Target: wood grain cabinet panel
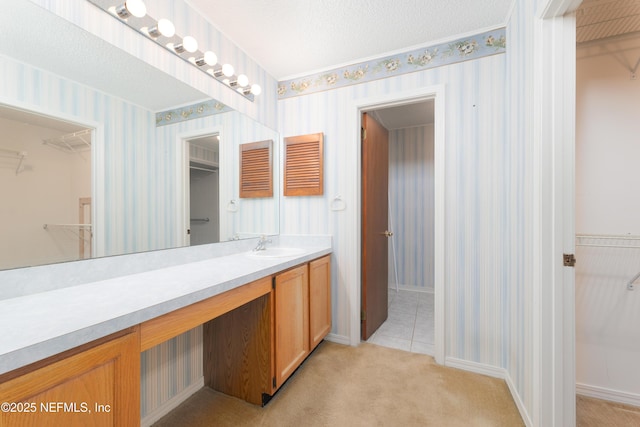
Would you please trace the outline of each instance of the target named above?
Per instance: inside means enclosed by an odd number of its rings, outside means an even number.
[[[140,424],[140,352],[138,327],[125,334],[108,340],[100,340],[99,344],[91,343],[38,363],[33,367],[26,367],[10,373],[11,378],[5,381],[6,376],[0,377],[0,402],[9,402],[9,411],[0,411],[0,426],[12,427],[23,426],[77,426],[81,427],[94,426],[135,426]]]
[[[204,352],[204,373],[205,385],[223,393],[239,398],[256,405],[263,405],[274,392],[272,382],[273,375],[272,368],[273,355],[272,350],[273,336],[271,303],[272,293],[269,293],[210,321],[204,324],[203,330]],[[272,281],[268,278],[263,280]]]
[[[308,269],[306,264],[287,271],[275,277],[275,308],[274,312],[275,318],[275,381],[276,387],[280,387],[286,380],[304,360],[310,352],[309,343],[309,314]]]
[[[331,331],[331,278],[330,255],[325,257],[309,262],[309,316],[310,338],[310,347],[312,351],[325,337]]]

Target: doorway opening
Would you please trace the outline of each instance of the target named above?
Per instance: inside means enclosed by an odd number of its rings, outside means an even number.
[[[220,143],[219,133],[216,132],[189,137],[182,140],[184,145],[184,212],[185,224],[184,245],[191,246],[220,242],[220,209],[219,205],[220,181],[219,171]]]
[[[640,333],[637,326],[640,321],[640,296],[637,292],[640,274],[640,223],[637,216],[638,200],[629,189],[635,188],[639,182],[635,161],[640,153],[637,138],[639,127],[634,113],[640,109],[640,78],[637,74],[640,64],[640,24],[628,25],[638,14],[637,8],[640,3],[614,0],[605,5],[585,1],[578,9],[576,21],[576,82],[575,197],[576,262],[575,271],[575,384],[578,421],[596,424],[615,421],[622,407],[630,414],[637,414],[633,420],[640,420],[640,374],[634,366],[640,354]],[[598,414],[610,414],[598,420],[592,408],[598,408]]]
[[[363,325],[367,324],[367,319],[387,317],[372,334],[363,326],[363,339],[372,343],[430,355],[434,355],[434,276],[433,272],[434,224],[434,156],[434,100],[430,99],[419,102],[371,110],[364,113],[363,122],[366,132],[363,136],[363,145],[370,143],[372,122],[386,131],[388,146],[385,158],[381,160],[388,171],[386,196],[380,195],[380,202],[386,205],[384,209],[376,209],[377,213],[387,211],[386,227],[381,237],[382,242],[387,242],[385,258],[386,275],[382,280],[385,288],[382,296],[387,308],[383,313],[371,313],[373,308],[366,302],[367,289],[372,285],[369,275],[363,273],[363,281],[367,282],[363,289],[363,304],[366,308]],[[364,201],[367,196],[366,185],[370,175],[364,175],[366,169],[370,167],[363,156],[363,224],[367,224],[372,211]],[[379,178],[381,168],[374,165],[373,175]],[[370,237],[364,231],[363,237],[364,243]],[[375,193],[380,193],[382,188],[376,184]],[[369,263],[368,257],[363,257],[363,263]],[[363,252],[368,251],[363,243]],[[363,155],[368,150],[363,147]]]
[[[361,300],[360,338],[369,342],[432,355],[438,363],[444,363],[444,314],[445,306],[443,273],[444,247],[444,108],[444,94],[441,87],[418,95],[396,97],[362,104],[358,110],[360,127],[368,130],[362,131],[361,154]],[[375,160],[385,166],[375,165],[373,175],[380,174],[381,169],[388,167],[387,188],[371,186],[367,172],[371,165],[366,153],[371,125],[375,121],[384,131],[388,131],[388,147],[384,160]],[[373,264],[383,264],[387,267],[382,275],[382,298],[388,311],[381,316],[373,313],[370,298],[369,281],[377,275],[366,270]],[[371,229],[372,222],[371,215],[376,216],[379,210],[385,211],[386,217],[376,230]],[[381,209],[367,206],[373,196]],[[366,325],[367,321],[377,323],[380,317],[384,318],[378,326]],[[374,242],[375,249],[366,248],[367,242]],[[384,246],[381,255],[378,246]]]

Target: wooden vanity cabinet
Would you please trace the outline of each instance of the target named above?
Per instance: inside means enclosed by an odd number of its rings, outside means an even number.
[[[274,314],[275,328],[275,385],[278,389],[310,353],[309,330],[309,293],[308,266],[305,264],[275,276],[274,298],[275,304]]]
[[[274,297],[275,301],[275,355],[276,373],[275,380],[276,388],[280,387],[286,380],[331,330],[331,309],[330,256],[326,256],[280,274],[275,277]]]
[[[330,255],[325,257],[309,262],[309,307],[310,349],[313,350],[324,338],[331,331],[331,278]]]
[[[216,318],[204,324],[204,369],[205,385],[219,391],[258,405],[264,405],[330,331],[331,321],[330,256],[326,256],[261,280],[255,283],[269,281],[272,292]]]
[[[8,402],[0,413],[0,426],[134,426],[140,424],[140,362],[139,331],[136,327],[73,349],[37,363],[0,376],[0,402]]]

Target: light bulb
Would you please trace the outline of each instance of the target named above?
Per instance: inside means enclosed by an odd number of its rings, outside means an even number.
[[[183,39],[183,43],[182,44],[185,50],[191,53],[196,52],[198,48],[198,44],[194,37],[189,36],[185,36]]]
[[[175,26],[170,20],[163,18],[158,21],[157,28],[160,34],[166,37],[173,37],[175,34]]]
[[[244,87],[248,85],[249,81],[247,76],[243,74],[239,74],[237,78],[237,83],[240,87]]]
[[[125,6],[129,13],[134,16],[140,18],[144,17],[146,14],[146,6],[142,0],[125,0]]]
[[[175,34],[175,28],[171,21],[163,18],[158,21],[156,25],[148,29],[147,34],[155,39],[161,35],[171,39]]]
[[[214,52],[208,51],[204,53],[204,56],[195,60],[195,64],[199,66],[207,65],[212,66],[216,64],[217,62],[217,57]]]
[[[234,72],[234,69],[232,65],[228,64],[224,64],[222,67],[222,72],[225,76],[229,77],[233,76]]]
[[[217,57],[215,53],[211,51],[206,51],[204,54],[204,61],[207,65],[212,66],[216,64],[217,62]]]
[[[255,84],[254,83],[251,87],[251,93],[256,96],[260,95],[261,93],[261,88],[259,85]]]

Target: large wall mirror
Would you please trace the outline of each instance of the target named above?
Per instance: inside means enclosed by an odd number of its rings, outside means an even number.
[[[208,101],[205,95],[26,0],[13,3],[12,12],[0,15],[0,73],[3,77],[0,87],[0,229],[0,269],[5,269],[231,240],[278,233],[278,202],[276,198],[239,199],[239,144],[260,140],[280,140],[275,131],[234,110],[157,127],[156,113],[182,106]],[[274,182],[279,183],[278,171],[275,167]],[[279,165],[276,148],[273,165]]]

